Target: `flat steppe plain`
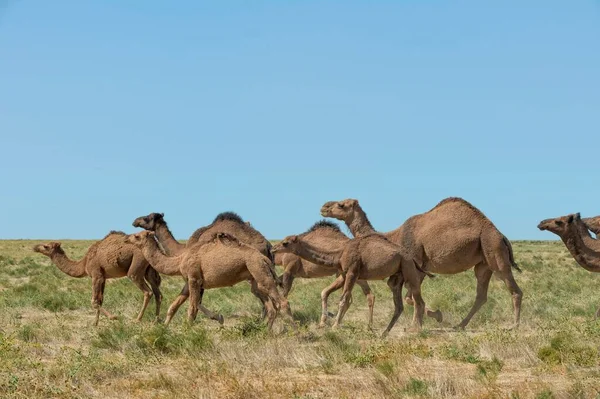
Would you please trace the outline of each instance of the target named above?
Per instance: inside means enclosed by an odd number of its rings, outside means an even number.
[[[426,319],[422,333],[404,332],[411,322],[412,308],[408,306],[387,340],[379,337],[391,317],[393,304],[386,282],[371,283],[376,296],[374,333],[366,329],[367,306],[363,295],[357,287],[342,329],[316,328],[320,315],[320,291],[334,279],[296,279],[289,300],[300,329],[296,335],[290,332],[280,320],[275,323],[275,334],[269,335],[257,317],[261,308],[245,282],[234,287],[207,291],[202,304],[226,316],[223,327],[201,315],[193,326],[186,325],[187,303],[181,308],[168,330],[153,321],[153,300],[141,324],[134,322],[143,295],[127,278],[107,281],[104,306],[120,317],[116,322],[101,318],[98,328],[92,326],[91,285],[89,278],[77,279],[64,275],[44,257],[31,251],[33,245],[43,240],[0,240],[0,398],[289,398],[498,398],[600,398],[600,322],[593,319],[600,302],[600,277],[578,267],[561,242],[513,241],[516,260],[524,272],[514,274],[524,293],[521,328],[509,330],[512,320],[512,301],[502,282],[492,278],[488,300],[464,332],[451,328],[465,316],[474,300],[476,283],[472,272],[426,279],[422,287],[428,307],[441,309],[446,319],[441,324]],[[163,277],[163,318],[170,303],[184,284],[179,277]],[[72,259],[80,259],[93,241],[63,241],[63,248]],[[330,298],[330,310],[336,312],[339,292]]]

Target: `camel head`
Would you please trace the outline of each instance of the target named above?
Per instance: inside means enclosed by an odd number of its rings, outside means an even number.
[[[148,215],[136,218],[132,224],[135,227],[143,228],[143,229],[151,231],[155,231],[159,223],[164,222],[164,213],[152,213]]]
[[[283,253],[292,253],[294,249],[298,244],[298,235],[291,235],[293,236],[288,236],[272,247],[271,252],[274,254],[278,252]]]
[[[126,241],[127,242],[136,246],[141,247],[145,244],[148,239],[155,239],[154,236],[155,238],[154,232],[150,231],[143,231],[138,233],[127,236]]]
[[[55,254],[60,253],[64,253],[64,252],[61,247],[61,243],[57,242],[51,242],[44,244],[40,244],[33,247],[33,251],[44,255],[50,257]]]
[[[354,199],[346,199],[341,201],[330,201],[325,203],[321,208],[320,212],[323,217],[328,217],[338,219],[338,220],[349,221],[351,220],[355,209],[358,205],[358,200]]]
[[[582,220],[586,227],[596,235],[600,235],[600,216],[595,216],[597,217],[583,218]]]
[[[543,231],[547,230],[562,237],[564,235],[568,233],[570,228],[573,227],[574,222],[581,220],[580,213],[577,213],[551,219],[546,219],[540,222],[537,227]]]

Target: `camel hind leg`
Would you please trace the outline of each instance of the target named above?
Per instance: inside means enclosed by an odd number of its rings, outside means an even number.
[[[425,313],[427,317],[435,319],[440,324],[443,320],[443,314],[439,309],[434,311],[427,307],[425,309]],[[411,285],[408,281],[404,284],[407,288],[407,292],[405,298],[406,303],[411,306],[415,306],[414,305],[413,295]],[[421,284],[426,276],[423,272],[417,271],[420,280],[419,284]]]
[[[368,328],[372,330],[373,318],[373,313],[375,298],[373,294],[367,281],[365,280],[357,280],[356,284],[361,288],[363,292],[366,297],[369,309],[368,322]]]
[[[246,263],[248,270],[253,277],[252,284],[253,288],[261,297],[265,299],[263,303],[267,312],[268,324],[269,331],[271,331],[274,320],[277,315],[281,311],[295,331],[297,328],[293,319],[292,313],[287,299],[280,294],[277,288],[277,282],[274,278],[269,263],[262,258],[256,261],[251,260]]]
[[[331,293],[338,290],[343,287],[344,283],[344,276],[340,274],[336,278],[332,283],[321,292],[322,310],[322,314],[320,322],[318,327],[325,327],[327,319],[329,315],[328,308],[328,299]]]
[[[469,313],[463,320],[456,328],[464,329],[471,319],[487,301],[487,297],[489,286],[490,281],[492,274],[492,270],[483,262],[476,265],[474,269],[475,274],[477,281],[477,287],[476,298],[474,303]]]
[[[513,327],[517,327],[520,322],[520,318],[522,298],[522,292],[515,280],[512,271],[513,264],[511,261],[510,249],[507,244],[503,235],[497,234],[489,234],[482,236],[482,248],[488,267],[500,277],[504,282],[512,297],[514,313],[514,323]]]
[[[402,292],[402,288],[404,280],[401,274],[396,274],[389,277],[387,282],[388,286],[392,292],[393,296],[394,304],[394,313],[386,329],[382,334],[382,338],[386,337],[390,331],[396,323],[403,311]]]

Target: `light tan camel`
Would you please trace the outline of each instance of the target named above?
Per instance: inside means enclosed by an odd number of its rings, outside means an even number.
[[[582,220],[586,227],[592,232],[597,235],[597,239],[599,235],[600,237],[600,216],[596,216],[594,217],[586,218],[582,218]]]
[[[245,221],[237,214],[233,212],[223,212],[216,216],[211,224],[198,229],[191,235],[186,244],[179,243],[174,237],[164,219],[164,213],[154,213],[136,218],[133,223],[134,227],[142,228],[146,230],[155,232],[155,235],[168,256],[180,255],[188,248],[197,244],[201,238],[207,236],[212,238],[215,232],[224,232],[236,237],[243,242],[255,248],[270,259],[274,260],[271,251],[271,243],[258,231]],[[268,300],[255,290],[255,286],[251,285],[251,292],[262,302],[262,317],[266,317],[266,309],[263,302]],[[187,299],[189,295],[189,290],[186,282],[177,300],[178,303],[183,304]],[[201,311],[211,318],[214,313],[202,306]],[[219,321],[222,322],[222,316],[219,314]],[[273,273],[276,272],[273,265]]]
[[[295,278],[317,278],[340,274],[341,269],[302,258],[298,254],[290,252],[280,252],[274,251],[275,260],[280,259],[284,268],[284,272],[282,276],[283,295],[287,298]],[[317,247],[329,250],[335,250],[341,248],[350,240],[339,228],[337,224],[323,220],[317,222],[304,233],[297,236],[304,241]],[[373,310],[375,298],[371,291],[367,281],[359,280],[355,283],[359,286],[366,297],[369,309],[368,318],[368,327],[371,328],[373,320]],[[321,318],[320,326],[324,326],[328,315],[327,310],[328,297],[332,292],[343,287],[335,282],[323,290],[321,294],[322,302],[325,304],[323,308],[324,312]]]
[[[448,274],[456,274],[474,267],[475,275],[477,279],[477,293],[475,301],[469,313],[457,327],[464,329],[474,315],[486,301],[490,280],[493,272],[503,280],[512,296],[514,311],[514,325],[518,326],[520,319],[522,292],[512,275],[512,268],[519,270],[514,260],[510,242],[481,211],[463,199],[451,197],[443,200],[428,212],[413,216],[407,220],[397,229],[383,234],[392,242],[399,245],[421,268],[431,273]],[[342,201],[332,201],[325,203],[321,209],[322,216],[336,218],[345,222],[355,237],[359,237],[376,232],[356,199],[347,199]],[[408,283],[407,303],[411,302],[411,287]],[[419,278],[425,278],[422,273]]]
[[[421,329],[425,304],[422,298],[420,289],[421,281],[414,261],[402,254],[400,247],[392,243],[380,234],[371,234],[349,240],[341,247],[337,249],[321,248],[309,243],[298,236],[289,236],[274,246],[273,251],[278,252],[292,252],[312,262],[342,269],[342,272],[333,285],[343,285],[343,291],[333,329],[339,326],[351,302],[351,291],[358,279],[365,280],[381,280],[388,278],[387,283],[393,294],[395,308],[393,316],[382,336],[387,335],[403,311],[402,294],[402,287],[405,281],[412,283],[412,293],[415,304],[415,310],[413,322],[417,329]],[[327,302],[323,301],[323,317],[327,316]]]
[[[152,263],[159,272],[168,275],[182,275],[189,285],[190,299],[188,314],[188,322],[194,322],[202,299],[204,289],[232,286],[242,281],[250,280],[255,290],[267,299],[264,303],[267,310],[267,324],[270,331],[280,307],[291,320],[291,313],[287,300],[279,294],[271,267],[271,261],[254,248],[241,242],[229,234],[221,232],[214,233],[212,237],[205,235],[193,246],[187,249],[179,255],[173,257],[169,257],[162,253],[160,248],[154,237],[154,232],[145,231],[129,236],[128,241],[141,249],[143,253]],[[181,303],[176,300],[169,308],[165,324],[169,324]]]
[[[112,231],[103,239],[92,244],[83,259],[76,261],[69,259],[62,248],[60,242],[52,242],[36,245],[32,250],[50,258],[53,263],[63,272],[69,276],[79,278],[89,276],[92,280],[92,306],[96,311],[94,326],[98,325],[100,311],[112,320],[117,318],[102,307],[106,279],[117,278],[127,276],[144,293],[144,299],[142,307],[137,317],[137,321],[141,320],[152,296],[154,294],[156,305],[156,318],[159,316],[162,297],[160,290],[161,277],[151,266],[138,248],[124,241],[125,233]],[[150,285],[149,289],[146,281]]]

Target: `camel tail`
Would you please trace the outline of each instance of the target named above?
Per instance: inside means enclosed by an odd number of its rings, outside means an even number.
[[[162,279],[160,275],[154,268],[150,266],[146,270],[145,275],[145,279],[148,281],[155,281],[157,286],[160,286]]]
[[[506,246],[507,246],[509,253],[509,258],[512,268],[516,269],[518,272],[522,272],[522,271],[519,267],[514,258],[514,256],[511,243],[510,242],[504,235],[503,237],[503,241]]]
[[[267,258],[272,262],[269,266],[270,269],[277,284],[280,288],[283,288],[283,281],[282,276],[277,276],[275,269],[275,256],[272,252],[272,245],[268,240],[267,242]]]
[[[418,270],[426,275],[430,278],[434,278],[437,277],[433,274],[425,270],[419,265],[415,262],[413,261],[417,270]]]

